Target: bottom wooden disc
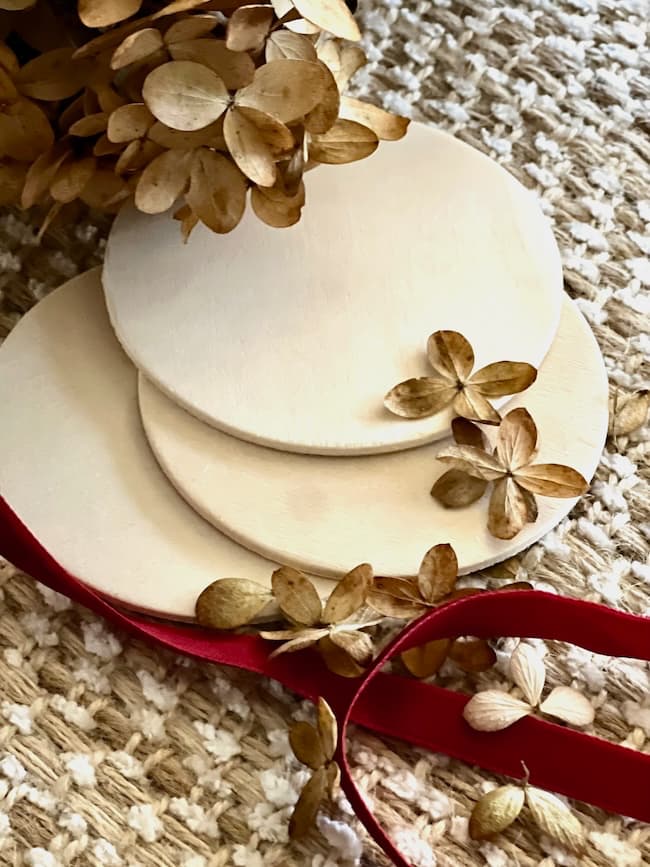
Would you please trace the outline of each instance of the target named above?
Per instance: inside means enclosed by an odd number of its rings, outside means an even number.
[[[22,319],[0,348],[0,454],[0,491],[12,509],[44,547],[70,573],[120,604],[165,617],[184,620],[193,616],[195,600],[203,588],[217,577],[245,577],[268,585],[275,564],[233,542],[214,529],[184,502],[160,471],[143,434],[137,404],[137,373],[116,342],[105,309],[98,269],[75,278],[44,299]],[[323,595],[332,589],[332,581],[316,579]]]
[[[431,485],[447,468],[435,459],[440,443],[391,454],[354,457],[331,457],[285,453],[235,439],[212,428],[187,413],[141,376],[139,389],[142,418],[149,441],[163,469],[188,502],[223,532],[262,555],[324,575],[337,576],[362,561],[372,562],[376,574],[406,576],[416,573],[422,554],[435,543],[450,542],[455,548],[462,573],[473,572],[520,552],[553,528],[577,501],[539,497],[539,518],[510,541],[494,539],[487,530],[487,495],[469,508],[447,511],[430,497]],[[559,331],[532,387],[508,405],[527,407],[538,425],[540,448],[538,462],[568,463],[590,480],[597,466],[607,431],[607,379],[600,351],[585,320],[569,299],[565,297]]]

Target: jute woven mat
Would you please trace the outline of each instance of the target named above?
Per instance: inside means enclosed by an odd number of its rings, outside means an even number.
[[[271,683],[248,675],[179,659],[109,631],[102,622],[0,562],[0,864],[51,867],[59,865],[166,865],[170,867],[386,865],[342,803],[320,822],[322,832],[298,847],[286,844],[286,818],[305,773],[288,757],[286,731],[291,719],[308,716],[311,710]],[[368,0],[360,12],[372,66],[360,76],[359,90],[388,107],[441,126],[494,157],[539,195],[563,252],[567,288],[591,322],[603,351],[613,388],[626,392],[643,385],[649,348],[650,220],[648,105],[650,67],[645,30],[649,10],[647,0],[409,0]],[[357,776],[387,828],[415,865],[569,865],[578,863],[523,821],[493,844],[475,845],[467,839],[467,818],[474,800],[496,782],[488,775],[460,763],[380,741],[358,730],[351,748]],[[608,447],[591,490],[567,520],[521,559],[519,575],[539,587],[645,613],[650,602],[648,454],[647,430]],[[0,215],[0,337],[47,291],[101,260],[107,221],[80,213],[77,224],[52,228],[39,248],[34,242],[34,222],[18,213]],[[650,749],[650,681],[646,664],[606,660],[567,646],[552,646],[548,658],[551,682],[578,685],[597,706],[595,733],[636,750]],[[650,828],[576,804],[591,844],[580,864],[625,867],[650,864]],[[469,682],[447,669],[442,681],[465,690],[504,677],[502,668]]]

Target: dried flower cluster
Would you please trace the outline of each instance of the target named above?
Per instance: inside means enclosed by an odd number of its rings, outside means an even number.
[[[543,660],[530,645],[519,643],[510,660],[510,676],[523,696],[524,701],[507,692],[491,689],[482,691],[473,696],[464,708],[464,717],[473,728],[480,731],[497,731],[507,728],[515,722],[539,710],[543,714],[559,719],[573,726],[583,727],[591,724],[594,719],[594,708],[586,697],[576,689],[564,686],[555,687],[545,700],[541,701],[546,679],[546,670]]]
[[[344,0],[278,0],[247,6],[240,0],[176,0],[163,6],[154,0],[118,0],[79,0],[78,16],[86,27],[103,29],[96,37],[75,47],[69,43],[84,29],[54,23],[48,35],[27,25],[18,9],[30,4],[20,0],[0,0],[0,15],[7,16],[7,42],[0,45],[0,203],[47,204],[49,223],[64,206],[76,200],[112,212],[131,200],[142,213],[159,214],[172,208],[186,239],[199,221],[217,233],[229,232],[241,221],[250,188],[251,204],[258,217],[270,226],[287,227],[298,221],[305,199],[303,172],[319,163],[346,163],[366,157],[376,149],[379,140],[403,137],[408,122],[376,107],[342,95],[351,76],[366,62],[362,50],[347,40],[359,40],[359,30]],[[27,41],[38,53],[22,51]],[[41,14],[38,6],[30,20]]]
[[[317,723],[315,727],[307,722],[298,722],[289,731],[289,741],[293,752],[298,760],[312,769],[313,773],[301,792],[290,819],[289,834],[292,839],[298,839],[304,836],[313,826],[318,809],[326,797],[333,799],[338,791],[340,779],[340,769],[334,758],[338,740],[338,728],[336,718],[324,698],[319,698],[317,705]]]
[[[442,450],[437,456],[438,460],[450,465],[455,474],[451,477],[446,475],[437,481],[432,490],[432,495],[446,506],[466,505],[480,498],[489,483],[493,483],[488,512],[488,530],[497,538],[510,539],[517,535],[526,523],[535,522],[538,512],[535,494],[555,498],[574,498],[586,492],[589,484],[580,473],[568,466],[554,463],[532,463],[537,447],[537,428],[527,409],[517,408],[506,414],[498,428],[494,453],[486,446],[479,428],[467,422],[457,424],[453,430],[457,445]],[[475,480],[471,483],[463,476],[468,476]]]

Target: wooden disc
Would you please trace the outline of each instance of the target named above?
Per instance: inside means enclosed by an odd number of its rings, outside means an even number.
[[[414,124],[403,142],[382,144],[371,158],[348,166],[322,166],[306,175],[307,203],[300,224],[285,230],[264,226],[250,210],[232,234],[220,237],[199,226],[186,246],[180,242],[178,224],[167,215],[156,218],[126,210],[117,218],[110,235],[103,277],[109,312],[119,340],[140,371],[181,406],[221,430],[252,442],[294,452],[353,455],[395,451],[449,434],[450,413],[414,422],[393,417],[383,406],[383,395],[399,381],[429,372],[425,351],[427,336],[438,328],[462,331],[476,349],[476,368],[499,359],[540,363],[553,340],[559,319],[562,283],[560,259],[552,233],[532,194],[486,156],[445,134]]]
[[[321,574],[336,576],[362,561],[372,562],[376,574],[403,576],[414,574],[425,551],[435,543],[449,542],[455,547],[462,574],[474,571],[516,554],[544,535],[566,515],[576,501],[538,497],[539,518],[511,541],[496,540],[486,531],[488,494],[471,507],[447,511],[429,496],[432,484],[447,468],[435,459],[440,443],[392,454],[344,458],[284,453],[238,440],[215,430],[181,409],[140,376],[140,406],[146,433],[163,469],[187,500],[226,534],[263,555]],[[559,332],[533,386],[510,404],[526,406],[538,425],[540,448],[538,462],[568,463],[590,480],[599,461],[607,430],[607,379],[600,353],[590,329],[572,302],[565,298]]]
[[[269,585],[274,564],[227,539],[200,517],[181,499],[161,472],[143,434],[138,411],[136,373],[113,336],[103,302],[99,269],[75,278],[44,299],[22,319],[0,348],[0,404],[3,413],[0,428],[0,491],[14,511],[46,549],[68,572],[120,603],[161,616],[183,619],[193,617],[195,600],[202,589],[217,577],[245,577]],[[319,589],[328,593],[333,584],[320,578]]]

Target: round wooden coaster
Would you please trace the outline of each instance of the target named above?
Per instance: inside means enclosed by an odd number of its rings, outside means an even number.
[[[377,575],[413,575],[425,551],[435,543],[450,542],[456,551],[463,574],[491,565],[526,548],[556,525],[577,501],[539,497],[539,518],[511,541],[496,540],[486,531],[488,495],[471,507],[447,511],[430,497],[430,487],[446,467],[434,459],[440,443],[391,454],[347,458],[289,454],[247,443],[214,430],[181,409],[141,376],[139,393],[142,418],[149,441],[165,472],[187,500],[226,534],[263,555],[321,574],[336,576],[363,561],[372,562]],[[591,479],[599,460],[607,431],[607,379],[600,353],[590,329],[575,306],[565,298],[559,332],[533,386],[510,404],[527,406],[538,426],[540,443],[539,462],[567,463]]]
[[[216,577],[247,577],[267,585],[275,565],[224,537],[200,517],[179,497],[158,467],[144,437],[138,411],[136,373],[113,336],[103,302],[99,269],[75,278],[43,300],[22,319],[0,348],[0,404],[3,413],[0,428],[0,491],[14,511],[46,549],[67,571],[121,604],[161,616],[180,619],[192,618],[197,595]],[[332,582],[319,578],[319,589],[324,593],[331,591]]]
[[[383,395],[399,381],[429,372],[425,351],[427,336],[438,328],[460,330],[475,347],[477,367],[498,360],[528,361],[538,367],[556,334],[561,302],[562,276],[558,251],[549,226],[532,195],[495,162],[454,138],[415,124],[403,142],[383,144],[371,158],[348,166],[323,166],[306,175],[307,204],[300,224],[280,231],[263,225],[250,210],[235,232],[221,238],[198,226],[187,245],[180,244],[178,224],[167,215],[156,218],[125,210],[117,219],[110,235],[102,279],[114,328],[125,350],[144,374],[179,405],[221,430],[252,442],[294,452],[353,455],[395,451],[449,434],[450,413],[412,422],[397,418],[383,408]]]

